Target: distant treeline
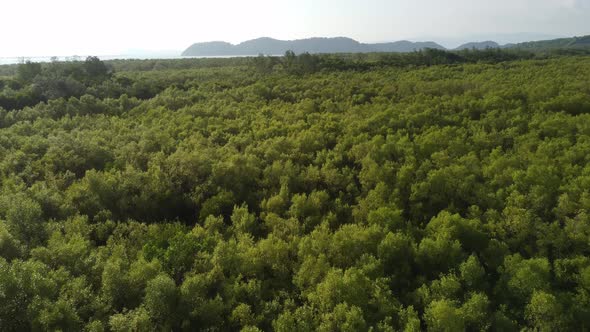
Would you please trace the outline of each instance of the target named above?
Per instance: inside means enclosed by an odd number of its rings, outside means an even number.
[[[182,75],[183,71],[204,68],[223,68],[227,70],[239,70],[262,74],[281,73],[289,75],[301,75],[319,72],[342,71],[367,71],[379,68],[486,63],[491,64],[509,61],[552,58],[565,56],[590,54],[590,50],[582,49],[555,49],[542,51],[490,48],[484,50],[474,50],[448,51],[436,49],[426,49],[409,53],[361,53],[339,54],[315,54],[303,53],[298,55],[291,51],[286,52],[284,56],[270,56],[222,58],[126,60],[101,61],[98,57],[89,57],[83,61],[73,61],[42,63],[27,62],[22,64],[0,66],[0,107],[9,110],[18,109],[55,99],[77,97],[89,95],[99,98],[118,98],[123,95],[140,99],[150,99],[168,87],[166,79],[147,79],[137,73],[153,71],[173,71],[175,76]]]
[[[269,73],[281,69],[291,74],[305,74],[324,70],[329,71],[349,70],[362,71],[371,70],[377,68],[393,66],[403,67],[408,66],[422,66],[464,64],[473,63],[496,63],[519,60],[544,59],[565,56],[590,54],[590,50],[582,49],[559,49],[540,51],[513,49],[488,48],[483,50],[469,49],[454,51],[427,48],[423,50],[407,53],[368,53],[334,54],[314,54],[304,53],[297,55],[293,52],[289,51],[282,57],[265,56],[261,55],[251,61],[251,66],[261,73]]]

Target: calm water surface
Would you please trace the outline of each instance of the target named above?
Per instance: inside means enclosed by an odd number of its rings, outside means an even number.
[[[169,55],[138,55],[130,54],[128,55],[113,55],[97,56],[102,60],[129,59],[173,59],[196,58],[221,58],[242,57],[244,56],[191,56]],[[42,56],[38,57],[0,57],[0,65],[14,64],[23,63],[27,61],[36,62],[51,62],[53,57],[51,56]],[[63,56],[59,57],[56,57],[58,61],[62,61],[85,60],[87,56]]]

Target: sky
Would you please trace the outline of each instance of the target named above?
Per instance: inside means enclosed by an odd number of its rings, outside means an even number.
[[[502,42],[563,36],[590,35],[590,0],[342,0],[136,0],[2,0],[0,7],[0,57],[21,56],[111,55],[126,54],[140,50],[161,51],[181,51],[195,42],[222,40],[235,43],[263,36],[284,39],[345,36],[364,42],[380,42],[406,39],[416,41],[433,40],[447,47],[457,46],[461,42],[495,38]]]

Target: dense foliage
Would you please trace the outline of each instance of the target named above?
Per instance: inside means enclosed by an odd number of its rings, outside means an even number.
[[[174,330],[378,331],[587,330],[590,324],[590,57],[575,56],[543,60],[483,61],[405,64],[370,61],[358,56],[336,59],[357,67],[328,67],[329,56],[288,56],[282,59],[265,58],[219,61],[168,61],[158,68],[142,68],[147,62],[104,63],[91,58],[84,62],[19,65],[16,76],[4,79],[3,95],[34,93],[34,106],[15,107],[3,98],[0,110],[0,330],[127,331]]]

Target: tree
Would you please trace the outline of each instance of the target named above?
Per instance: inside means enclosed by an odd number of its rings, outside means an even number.
[[[21,243],[13,237],[8,230],[8,229],[4,222],[0,221],[0,257],[3,257],[4,259],[11,260],[20,256],[22,251]]]
[[[94,56],[90,56],[86,58],[83,64],[84,70],[89,80],[94,81],[101,81],[106,79],[109,71],[105,63],[101,61],[98,57]]]
[[[297,55],[291,50],[287,50],[289,51],[286,51],[283,57],[282,65],[285,71],[292,74],[298,72],[297,63]]]
[[[367,327],[360,308],[342,303],[336,306],[332,312],[324,315],[317,331],[338,331],[349,332],[366,330]]]
[[[144,301],[145,307],[151,318],[156,323],[163,328],[169,329],[176,325],[178,322],[175,316],[176,310],[178,303],[178,293],[174,281],[167,274],[160,274],[148,282],[146,289],[146,293]]]
[[[32,82],[37,76],[41,74],[42,70],[41,64],[36,62],[26,61],[27,62],[17,65],[17,77],[22,83],[28,84]]]
[[[433,301],[426,310],[424,316],[429,331],[443,331],[447,332],[456,331],[463,331],[465,328],[465,322],[461,315],[460,311],[452,301],[444,299]]]
[[[120,332],[133,331],[156,331],[156,328],[150,319],[150,315],[145,308],[139,307],[137,309],[113,315],[109,319],[109,325],[112,331]]]
[[[268,74],[272,72],[276,61],[274,57],[266,56],[260,53],[257,57],[253,58],[252,59],[252,64],[255,69],[258,73],[264,74]]]
[[[7,225],[10,231],[16,238],[24,243],[28,246],[33,247],[42,243],[45,238],[45,233],[42,216],[42,211],[40,205],[35,201],[29,198],[18,196],[11,199],[6,214],[6,219]]]
[[[465,303],[460,307],[460,313],[465,323],[466,328],[470,330],[475,330],[484,331],[489,329],[491,325],[490,316],[490,302],[487,296],[482,293],[472,293]]]
[[[561,305],[554,295],[541,291],[535,291],[532,296],[530,302],[526,305],[525,314],[527,320],[537,331],[552,331],[561,330],[563,327],[562,320],[563,314]]]

